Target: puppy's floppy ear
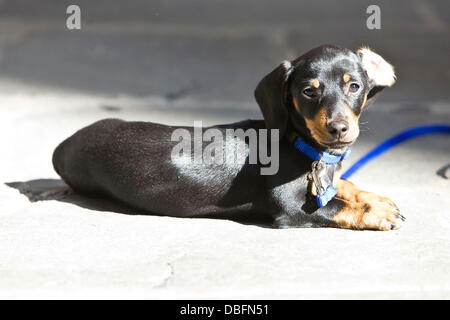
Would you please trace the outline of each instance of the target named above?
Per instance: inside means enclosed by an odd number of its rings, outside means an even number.
[[[395,83],[396,77],[393,66],[391,65],[384,59],[379,55],[370,49],[366,47],[362,47],[356,51],[361,59],[361,65],[367,75],[368,79],[369,91],[367,95],[367,101],[366,106],[372,103],[376,94],[385,88],[391,86]]]
[[[284,135],[288,120],[288,111],[285,104],[287,96],[287,84],[290,76],[294,69],[294,66],[288,61],[284,61],[275,69],[261,80],[255,90],[255,98],[263,114],[267,129],[280,129],[280,138]]]

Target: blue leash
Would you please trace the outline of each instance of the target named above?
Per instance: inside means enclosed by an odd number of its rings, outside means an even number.
[[[372,160],[393,147],[401,143],[419,136],[431,134],[450,134],[450,125],[446,124],[436,124],[432,125],[427,125],[415,127],[401,132],[386,140],[373,149],[368,153],[351,166],[344,174],[342,174],[341,178],[348,179],[357,171],[362,167]]]

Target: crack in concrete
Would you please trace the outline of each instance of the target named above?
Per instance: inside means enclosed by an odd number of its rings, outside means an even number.
[[[168,275],[162,279],[160,283],[153,286],[153,288],[165,288],[170,280],[174,277],[175,269],[174,271],[174,266],[173,264],[177,261],[183,258],[185,256],[184,254],[174,259],[166,264],[169,268],[170,271]]]

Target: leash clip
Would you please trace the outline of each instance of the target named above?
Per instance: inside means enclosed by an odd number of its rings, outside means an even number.
[[[319,195],[326,191],[326,190],[322,183],[322,179],[321,179],[325,168],[325,164],[320,160],[312,162],[312,168],[311,172],[308,176],[308,179],[313,181],[316,188],[316,192],[318,196]]]
[[[337,192],[337,190],[330,184],[326,183],[322,183],[322,179],[325,172],[326,174],[326,166],[324,162],[320,160],[312,162],[312,171],[308,174],[307,178],[313,181],[316,189],[316,197],[317,204],[320,208],[324,206],[332,199],[333,199]]]

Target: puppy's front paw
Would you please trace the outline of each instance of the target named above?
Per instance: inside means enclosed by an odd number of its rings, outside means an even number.
[[[389,230],[399,229],[402,225],[405,219],[400,213],[400,212],[393,202],[391,203],[387,201],[374,201],[367,204],[368,210],[362,215],[361,224],[362,229],[380,230],[384,231]]]
[[[380,197],[376,198],[371,198],[370,201],[364,202],[363,201],[353,202],[345,201],[344,207],[334,215],[333,220],[337,223],[339,227],[343,228],[375,230],[380,230],[384,231],[389,230],[399,229],[405,220],[396,206],[391,200],[387,201]]]

